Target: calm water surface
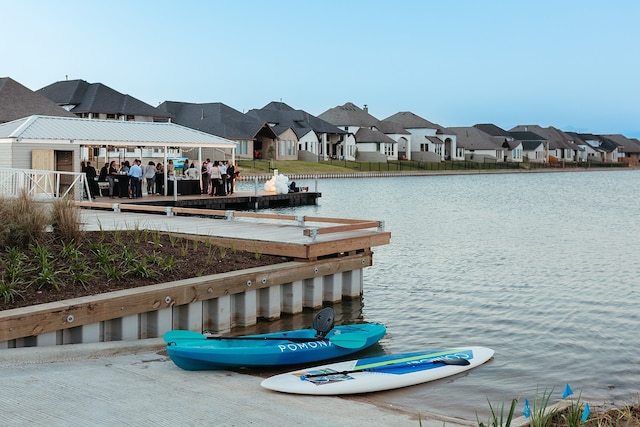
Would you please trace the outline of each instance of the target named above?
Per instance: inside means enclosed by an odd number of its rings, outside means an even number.
[[[380,321],[389,329],[377,351],[391,353],[465,345],[482,345],[497,351],[492,361],[463,375],[429,384],[371,395],[374,400],[406,409],[411,413],[432,412],[473,420],[487,420],[489,413],[488,401],[508,407],[512,398],[519,398],[517,415],[521,414],[524,398],[531,400],[553,389],[552,402],[559,399],[567,382],[585,401],[619,404],[636,402],[640,386],[640,295],[637,288],[640,281],[640,171],[608,171],[319,180],[317,190],[323,193],[317,206],[282,209],[273,212],[380,220],[392,234],[391,244],[374,248],[374,265],[364,271],[364,296],[355,308],[344,302],[344,322],[360,316],[366,321]],[[298,185],[315,189],[315,180],[297,181]]]

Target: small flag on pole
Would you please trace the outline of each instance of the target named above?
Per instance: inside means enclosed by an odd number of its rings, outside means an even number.
[[[522,413],[525,418],[529,418],[531,414],[530,407],[528,399],[525,399],[523,411]]]
[[[586,402],[583,413],[581,420],[584,424],[588,418],[590,413],[589,404],[587,403]]]
[[[562,397],[564,399],[565,399],[573,394],[573,392],[569,384],[566,384]]]

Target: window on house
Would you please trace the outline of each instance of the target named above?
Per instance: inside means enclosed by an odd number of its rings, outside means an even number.
[[[126,115],[126,120],[129,121],[133,121],[135,120],[135,116],[133,115]]]
[[[107,114],[106,116],[107,120],[114,120],[116,119],[116,115],[114,114]]]
[[[236,142],[237,148],[236,148],[238,156],[239,155],[244,155],[248,154],[248,141],[244,140],[243,140]]]

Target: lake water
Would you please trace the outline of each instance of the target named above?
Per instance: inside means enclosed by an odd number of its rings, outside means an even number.
[[[640,170],[618,171],[463,175],[353,179],[317,180],[320,204],[272,211],[319,216],[383,220],[387,231],[391,231],[391,244],[374,248],[374,265],[364,272],[364,297],[355,304],[342,302],[344,322],[351,316],[384,323],[389,330],[377,352],[396,353],[423,349],[476,345],[490,347],[496,351],[493,361],[463,375],[429,384],[370,395],[371,400],[416,414],[430,412],[476,421],[476,414],[486,423],[490,404],[508,407],[512,398],[519,398],[516,415],[521,415],[524,400],[552,392],[551,403],[560,399],[566,383],[592,405],[636,403],[640,389],[640,219]],[[296,180],[298,185],[316,189],[314,180]]]

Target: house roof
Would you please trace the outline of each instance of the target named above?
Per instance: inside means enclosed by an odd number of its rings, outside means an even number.
[[[43,115],[67,117],[75,117],[75,116],[45,97],[27,88],[9,77],[0,78],[0,123],[4,122],[8,122],[32,115]]]
[[[396,144],[397,142],[383,133],[379,131],[366,128],[360,128],[355,134],[355,139],[357,143],[383,143]]]
[[[222,103],[193,103],[165,101],[158,108],[171,114],[175,123],[211,134],[234,140],[255,140],[259,135],[274,139],[278,136],[266,122],[242,113]]]
[[[523,141],[535,141],[546,142],[547,140],[543,137],[531,131],[512,131],[510,130],[509,132],[512,137],[517,140]]]
[[[279,102],[272,102],[260,109],[252,109],[245,114],[260,121],[269,123],[273,127],[277,134],[280,134],[290,127],[298,137],[300,137],[312,131],[318,134],[337,134],[341,135],[347,132],[326,121],[312,115],[302,110],[296,110],[286,104]]]
[[[36,91],[60,106],[70,106],[70,111],[75,114],[86,113],[98,113],[128,115],[148,116],[159,118],[171,118],[166,112],[145,103],[129,95],[123,94],[101,83],[89,83],[83,80],[58,81]]]
[[[438,124],[429,121],[411,112],[399,112],[383,120],[390,121],[399,124],[405,129],[436,129],[436,134],[450,134],[454,132]]]
[[[0,138],[14,139],[18,142],[23,139],[36,140],[65,140],[83,144],[115,145],[156,146],[174,145],[175,146],[233,148],[237,145],[232,141],[172,123],[163,123],[91,119],[43,116],[34,115],[7,123],[0,124]]]
[[[385,119],[378,122],[376,128],[380,131],[386,134],[391,134],[410,135],[411,133],[404,128],[401,124],[391,121]]]
[[[490,135],[495,137],[500,136],[508,138],[512,138],[509,132],[501,128],[494,124],[476,124],[472,126]]]
[[[494,139],[488,134],[475,127],[453,127],[448,129],[455,133],[458,147],[467,149],[468,150],[495,150],[500,148],[500,145],[496,143]]]
[[[556,149],[564,149],[579,150],[579,146],[575,145],[571,136],[553,127],[542,128],[540,125],[520,125],[515,127],[510,131],[515,132],[524,132],[528,131],[532,132],[549,142],[549,149],[553,150]]]
[[[623,147],[625,153],[636,154],[640,153],[640,140],[628,138],[621,134],[607,134],[602,136],[618,144]]]
[[[318,118],[326,121],[336,126],[372,127],[378,124],[379,120],[364,110],[358,107],[352,103],[348,102],[341,106],[338,106],[328,110],[319,115]]]

